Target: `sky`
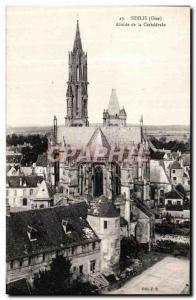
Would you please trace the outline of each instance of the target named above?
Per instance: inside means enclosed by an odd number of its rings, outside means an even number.
[[[103,110],[108,107],[111,90],[115,88],[119,101],[120,107],[124,106],[127,113],[127,122],[137,124],[142,114],[145,125],[171,125],[176,124],[189,125],[190,113],[190,31],[189,8],[185,7],[101,7],[31,6],[8,6],[6,14],[6,82],[7,104],[7,126],[45,126],[52,125],[53,115],[57,114],[58,124],[64,124],[64,118],[66,114],[66,91],[68,76],[68,51],[72,51],[78,17],[83,48],[88,53],[88,110],[90,123],[102,123]],[[138,26],[138,20],[135,27],[127,26],[115,26],[121,17],[129,18],[133,16],[150,16],[161,17],[166,27]]]

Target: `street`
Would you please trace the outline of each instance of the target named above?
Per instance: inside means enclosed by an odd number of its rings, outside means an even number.
[[[145,271],[141,274],[133,278],[123,286],[116,290],[109,292],[109,294],[180,294],[184,289],[187,283],[189,285],[189,260],[185,258],[166,257]]]

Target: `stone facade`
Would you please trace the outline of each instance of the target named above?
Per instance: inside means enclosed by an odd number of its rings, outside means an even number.
[[[126,121],[127,117],[126,112],[124,108],[120,109],[117,96],[116,94],[116,90],[114,89],[112,89],[108,109],[104,110],[103,115],[103,126],[116,126],[125,127],[126,125]]]
[[[104,197],[101,197],[95,204],[94,202],[93,208],[89,211],[87,219],[89,223],[99,237],[101,241],[100,254],[101,261],[100,268],[101,272],[114,272],[118,271],[119,267],[120,253],[120,212],[116,210],[114,204]]]

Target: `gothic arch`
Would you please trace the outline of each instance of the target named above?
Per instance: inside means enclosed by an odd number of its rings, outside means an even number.
[[[94,165],[94,170],[93,187],[93,191],[94,191],[93,193],[95,197],[99,197],[99,196],[103,195],[103,170],[102,166],[98,165],[96,165],[95,167]]]

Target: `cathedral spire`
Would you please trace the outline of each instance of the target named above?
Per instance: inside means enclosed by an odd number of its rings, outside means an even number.
[[[76,32],[73,49],[69,54],[68,62],[69,66],[68,70],[68,80],[67,85],[68,85],[66,94],[67,102],[67,115],[65,119],[66,126],[89,126],[88,117],[88,92],[87,69],[87,54],[82,49],[82,45],[79,28],[79,23],[77,19]]]
[[[74,42],[73,51],[77,51],[78,49],[82,50],[82,44],[80,34],[79,26],[79,22],[77,19],[76,33]]]

